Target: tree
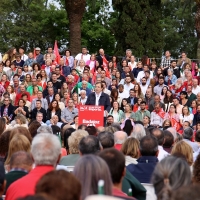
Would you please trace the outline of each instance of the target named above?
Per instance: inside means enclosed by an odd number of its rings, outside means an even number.
[[[65,0],[65,6],[68,16],[67,14],[69,21],[69,46],[71,51],[73,55],[78,53],[81,49],[81,24],[84,13],[85,12],[86,0]]]
[[[33,50],[34,47],[38,46],[42,49],[46,49],[48,46],[53,44],[56,39],[60,42],[64,43],[68,42],[64,38],[68,38],[68,31],[67,26],[68,22],[65,10],[59,10],[54,6],[50,4],[47,8],[45,0],[29,0],[24,1],[16,0],[11,1],[7,0],[1,0],[0,15],[1,21],[0,28],[1,32],[0,37],[0,50],[3,52],[7,51],[11,46],[15,46],[17,48],[23,45],[27,51]]]
[[[197,40],[196,36],[197,36],[195,28],[195,8],[196,4],[192,1],[192,5],[186,7],[185,8],[183,3],[182,2],[181,4],[179,0],[172,0],[163,4],[162,10],[163,16],[161,21],[164,32],[164,40],[165,42],[164,51],[169,50],[171,51],[172,55],[176,58],[179,56],[181,51],[186,51],[188,55],[188,57],[192,58],[196,58],[197,46]]]
[[[86,9],[82,22],[82,44],[88,47],[89,51],[92,53],[97,53],[99,49],[100,48],[104,48],[105,52],[108,54],[112,55],[114,52],[115,44],[115,40],[114,36],[111,31],[110,24],[111,17],[109,13],[110,8],[108,0],[96,0],[94,6],[91,1],[87,1]]]
[[[150,57],[154,57],[161,56],[162,51],[164,43],[163,42],[163,33],[162,28],[160,23],[161,15],[161,0],[123,0],[125,1],[117,0],[113,0],[113,7],[115,11],[114,15],[116,15],[116,19],[113,23],[112,29],[114,33],[115,37],[117,41],[116,52],[118,55],[122,55],[128,47],[133,50],[134,55],[140,57],[145,54]]]

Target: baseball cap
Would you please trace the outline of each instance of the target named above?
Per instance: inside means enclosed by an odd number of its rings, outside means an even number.
[[[38,47],[35,48],[36,51],[40,51],[41,49]]]
[[[5,171],[4,166],[2,162],[0,162],[0,184],[1,186],[4,182],[5,178]]]

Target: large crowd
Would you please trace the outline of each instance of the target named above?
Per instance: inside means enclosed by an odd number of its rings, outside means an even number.
[[[11,47],[0,59],[0,197],[7,200],[32,200],[36,199],[63,200],[133,199],[144,200],[178,200],[199,199],[198,191],[200,187],[200,155],[200,70],[198,64],[188,58],[186,52],[182,52],[178,60],[172,59],[170,51],[166,51],[159,64],[145,56],[137,60],[130,49],[126,49],[125,56],[120,59],[116,55],[111,56],[106,54],[103,49],[99,49],[98,55],[89,53],[87,47],[82,47],[82,52],[73,57],[69,49],[61,57],[55,53],[52,47],[48,47],[45,56],[38,47],[26,56],[24,46],[17,49]],[[104,126],[86,125],[79,122],[79,109],[81,105],[103,106],[104,110],[103,120]]]

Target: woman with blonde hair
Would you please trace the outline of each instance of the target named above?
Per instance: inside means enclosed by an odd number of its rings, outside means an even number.
[[[128,138],[123,144],[121,150],[121,151],[125,156],[125,162],[126,160],[125,165],[128,166],[130,164],[136,164],[138,163],[137,160],[139,157],[139,141],[135,138]]]
[[[24,127],[28,129],[27,121],[25,116],[21,114],[17,114],[16,118],[15,116],[15,120],[16,124],[12,127],[16,127],[20,126]]]
[[[9,165],[10,163],[11,156],[16,152],[20,151],[24,151],[29,153],[31,148],[31,144],[27,137],[23,135],[17,134],[12,138],[12,140],[10,142],[8,151],[8,155],[6,161],[5,160],[5,165]]]
[[[172,149],[171,154],[171,155],[178,154],[182,154],[185,158],[189,166],[192,166],[193,162],[193,150],[189,144],[188,144],[184,141],[180,141],[176,143]]]

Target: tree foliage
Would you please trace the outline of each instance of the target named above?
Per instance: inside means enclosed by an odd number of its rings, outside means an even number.
[[[172,55],[176,57],[178,57],[179,56],[181,51],[185,51],[188,53],[188,57],[192,58],[196,58],[197,44],[197,36],[195,28],[195,20],[196,4],[193,2],[191,2],[190,6],[185,6],[185,2],[180,2],[180,0],[171,0],[163,3],[162,11],[163,13],[161,24],[164,31],[164,40],[165,42],[164,51],[169,50],[171,50]]]
[[[108,0],[96,0],[94,5],[94,1],[90,0],[88,0],[87,3],[86,9],[83,20],[82,25],[82,44],[86,46],[87,46],[91,53],[95,53],[98,52],[99,48],[104,48],[104,49],[108,54],[112,54],[114,53],[115,45],[115,40],[114,36],[111,32],[110,23],[110,19],[111,17],[109,13],[109,9],[110,9]]]
[[[46,7],[46,1],[42,0],[23,0],[25,1],[17,0],[11,0],[13,1],[5,0],[1,0],[0,15],[1,20],[0,29],[0,49],[3,53],[12,46],[18,47],[23,45],[27,51],[31,50],[38,45],[42,49],[46,49],[50,45],[54,44],[54,41],[57,40],[63,43],[67,42],[66,38],[68,38],[68,29],[67,27],[68,23],[65,11],[57,9],[53,4]]]
[[[117,41],[116,52],[119,55],[123,55],[124,51],[128,48],[132,49],[134,54],[140,57],[145,54],[151,57],[155,57],[160,56],[163,48],[163,33],[160,22],[161,16],[161,0],[123,0],[125,1],[117,0],[113,0],[113,7],[115,11],[114,15],[116,15],[116,19],[113,24],[113,30],[115,37]]]

